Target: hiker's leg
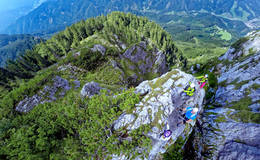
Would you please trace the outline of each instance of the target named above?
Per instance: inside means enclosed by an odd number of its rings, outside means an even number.
[[[183,119],[182,121],[177,123],[177,127],[182,124],[183,124]]]

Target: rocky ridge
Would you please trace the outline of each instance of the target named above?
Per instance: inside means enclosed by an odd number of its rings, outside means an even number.
[[[111,72],[119,73],[118,78],[121,82],[120,85],[130,85],[128,86],[136,85],[145,80],[153,78],[162,75],[168,71],[168,66],[167,66],[165,53],[159,50],[155,47],[150,50],[146,49],[151,45],[147,42],[143,41],[137,44],[132,45],[127,50],[124,44],[120,41],[115,34],[115,42],[118,46],[119,51],[126,49],[120,56],[120,58],[111,59],[108,64],[113,69]],[[55,101],[59,97],[63,98],[67,91],[71,89],[71,85],[76,86],[76,88],[80,88],[80,83],[84,83],[77,80],[77,76],[81,73],[88,71],[77,67],[70,64],[62,65],[57,68],[59,74],[63,74],[63,72],[68,72],[69,76],[68,79],[75,79],[72,85],[69,84],[68,80],[58,76],[52,78],[53,84],[44,86],[43,90],[38,91],[38,93],[30,97],[27,97],[18,103],[16,110],[20,112],[27,112],[29,111],[39,104]],[[81,95],[84,97],[86,96],[90,97],[99,92],[101,88],[98,83],[92,82],[87,82],[81,91]],[[93,52],[100,52],[104,56],[107,50],[106,45],[100,45],[102,44],[97,44],[89,49]],[[78,52],[77,51],[74,55],[78,56],[82,53]],[[61,89],[62,91],[60,95],[56,96]]]
[[[162,153],[166,151],[168,146],[172,145],[178,138],[182,137],[182,139],[186,140],[193,129],[192,129],[196,122],[190,124],[182,125],[178,125],[176,124],[182,120],[180,109],[189,106],[195,106],[199,108],[199,112],[203,110],[203,101],[205,94],[204,89],[200,89],[196,84],[196,92],[193,97],[188,97],[182,94],[183,88],[187,86],[189,82],[193,82],[197,84],[196,79],[191,75],[185,73],[179,70],[173,70],[157,78],[150,81],[145,81],[136,87],[136,92],[143,96],[142,101],[138,104],[136,104],[136,108],[132,113],[128,113],[122,114],[114,124],[114,129],[117,130],[123,127],[127,127],[128,133],[138,128],[142,125],[147,125],[151,126],[151,130],[146,136],[152,140],[152,147],[145,159],[158,159]],[[165,141],[160,138],[161,132],[162,134],[166,123],[168,123],[173,133],[171,138],[169,141]],[[128,158],[122,153],[122,155],[113,155],[113,160],[122,160]]]
[[[23,100],[19,102],[15,109],[20,112],[28,112],[34,108],[36,106],[47,102],[51,102],[57,100],[57,98],[61,98],[65,96],[66,92],[72,88],[70,84],[69,85],[69,81],[58,76],[57,76],[52,79],[52,85],[45,85],[42,90],[41,90],[36,94],[30,97],[27,97]],[[75,88],[76,88],[80,87],[76,85]],[[74,83],[79,83],[76,81],[74,81]]]

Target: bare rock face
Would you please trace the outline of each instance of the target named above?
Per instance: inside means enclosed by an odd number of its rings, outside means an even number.
[[[23,100],[18,103],[15,110],[21,112],[28,112],[34,108],[36,106],[43,103],[55,101],[58,98],[64,97],[67,91],[71,89],[71,87],[68,81],[68,80],[62,78],[58,76],[57,76],[52,79],[53,82],[51,87],[47,85],[41,90],[36,94],[31,97],[27,97]]]
[[[154,49],[148,51],[148,42],[140,42],[139,44],[135,44],[130,47],[121,55],[120,54],[121,63],[117,63],[117,64],[113,63],[113,66],[117,66],[121,71],[124,78],[127,83],[131,85],[136,85],[145,80],[157,77],[167,72],[168,71],[168,67],[166,63],[166,58],[165,53],[164,53],[156,48],[152,48]]]
[[[244,61],[235,63],[226,67],[226,69],[222,71],[219,78],[218,77],[218,82],[221,84],[218,89],[216,93],[216,102],[222,105],[226,105],[232,102],[238,101],[241,99],[246,97],[251,98],[252,102],[252,104],[257,103],[260,99],[260,52],[248,57]]]
[[[101,88],[102,89],[99,85],[98,83],[91,81],[93,82],[87,83],[83,86],[83,87],[81,91],[81,96],[85,97],[89,97],[90,98],[95,95],[100,93]]]
[[[237,102],[244,98],[250,99],[252,108],[257,112],[256,107],[260,105],[259,103],[260,97],[260,47],[259,49],[260,43],[260,31],[249,34],[249,40],[240,45],[243,46],[236,52],[245,52],[250,55],[240,55],[240,57],[236,57],[238,60],[232,62],[227,64],[219,64],[221,67],[220,75],[218,78],[218,83],[220,84],[216,93],[215,98],[215,102],[223,106],[227,105],[233,102]],[[227,60],[231,53],[228,51],[222,58]],[[251,55],[244,50],[249,50],[251,47]]]
[[[229,49],[223,56],[219,57],[219,60],[226,60],[231,61],[237,58],[243,56],[241,55],[245,56],[250,54],[255,53],[260,51],[260,31],[254,31],[249,33],[246,38],[247,38],[246,42],[243,43],[238,46],[237,47],[236,45],[237,49],[230,47]]]
[[[210,151],[209,157],[214,160],[221,159],[225,160],[226,159],[236,159],[240,160],[244,159],[251,160],[260,159],[260,136],[259,138],[260,130],[260,124],[250,123],[246,123],[238,122],[230,117],[238,112],[234,109],[230,109],[221,107],[216,109],[207,110],[205,113],[206,116],[203,119],[204,122],[208,122],[203,124],[203,133],[201,136],[197,136],[201,141],[198,148],[201,147],[202,152],[206,152]],[[203,159],[202,154],[197,158]],[[207,151],[202,149],[207,148]],[[202,147],[206,145],[207,147]]]
[[[260,31],[249,35],[249,40],[241,44],[241,48],[235,51],[230,50],[223,56],[219,59],[231,61],[216,66],[220,70],[220,74],[218,80],[219,85],[215,95],[213,105],[219,106],[218,108],[207,110],[204,115],[202,129],[204,134],[200,135],[198,133],[197,138],[201,140],[197,145],[200,151],[197,153],[208,153],[208,157],[213,160],[221,159],[222,160],[232,159],[243,160],[253,160],[260,159],[260,141],[259,137],[260,133],[260,120],[259,116],[260,110],[260,60]],[[197,157],[201,159],[205,158],[202,154]],[[248,53],[250,49],[252,53]]]
[[[31,110],[37,105],[41,103],[42,97],[36,94],[37,95],[35,95],[31,97],[27,97],[23,100],[19,102],[19,103],[16,107],[16,111],[23,112],[25,113],[30,111]]]
[[[144,96],[140,103],[136,105],[136,109],[130,114],[123,113],[116,121],[115,120],[114,129],[117,130],[123,127],[127,127],[128,133],[136,129],[143,125],[151,125],[151,130],[146,136],[152,139],[152,148],[149,152],[149,155],[144,157],[151,160],[159,158],[161,154],[165,152],[168,146],[173,145],[179,136],[187,140],[187,138],[192,131],[192,129],[195,123],[177,125],[182,119],[180,108],[181,109],[188,106],[195,106],[199,108],[199,112],[202,111],[203,101],[205,94],[204,89],[200,89],[199,85],[196,85],[196,90],[195,95],[191,97],[181,94],[183,90],[189,83],[189,81],[196,83],[194,84],[199,84],[196,79],[191,75],[185,73],[179,70],[173,70],[158,78],[148,81],[148,80],[143,82],[136,87],[136,93],[140,93],[143,97]],[[172,132],[172,138],[168,141],[162,140],[160,136],[164,129],[166,123],[169,124],[170,129]],[[126,157],[123,153],[120,155],[113,155],[113,160],[119,160],[126,159]]]

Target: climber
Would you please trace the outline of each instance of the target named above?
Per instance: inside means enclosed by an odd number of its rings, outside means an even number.
[[[181,111],[185,111],[187,113],[183,114],[183,121],[177,124],[177,127],[179,124],[183,124],[193,122],[191,121],[195,120],[196,116],[197,116],[198,108],[188,107],[185,108]]]
[[[205,74],[205,76],[200,76],[195,78],[199,79],[199,84],[201,84],[200,88],[203,88],[208,81],[208,74]]]
[[[167,122],[166,124],[166,127],[164,131],[165,132],[160,135],[160,136],[164,141],[168,141],[171,137],[172,133],[172,131],[171,131],[169,126]]]
[[[195,84],[190,82],[189,81],[190,84],[187,90],[184,89],[183,92],[184,92],[189,96],[193,96],[194,94],[195,88]]]

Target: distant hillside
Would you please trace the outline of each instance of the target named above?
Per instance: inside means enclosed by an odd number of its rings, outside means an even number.
[[[3,31],[10,25],[16,22],[17,19],[21,17],[26,15],[34,9],[36,8],[42,3],[47,0],[28,0],[24,1],[18,0],[12,0],[10,1],[0,1],[0,15],[4,15],[5,16],[0,16],[0,33],[4,33]],[[49,1],[51,0],[48,0]]]
[[[30,35],[8,35],[0,34],[0,67],[2,67],[4,66],[6,61],[9,60],[14,60],[21,55],[23,55],[27,49],[32,49],[32,48],[35,44],[39,43],[41,39],[39,37],[35,37]]]
[[[6,29],[6,33],[37,33],[41,32],[52,33],[61,30],[70,25],[82,19],[108,13],[115,10],[142,14],[143,13],[151,13],[155,16],[162,15],[166,13],[173,14],[178,12],[193,13],[202,13],[213,14],[221,17],[245,22],[249,20],[253,20],[258,21],[260,14],[260,2],[257,0],[234,0],[230,1],[214,0],[192,0],[194,1],[186,0],[145,0],[141,1],[137,0],[127,0],[123,1],[115,0],[98,0],[94,1],[86,0],[57,0],[44,3],[36,9],[27,15],[19,19],[12,25]]]

